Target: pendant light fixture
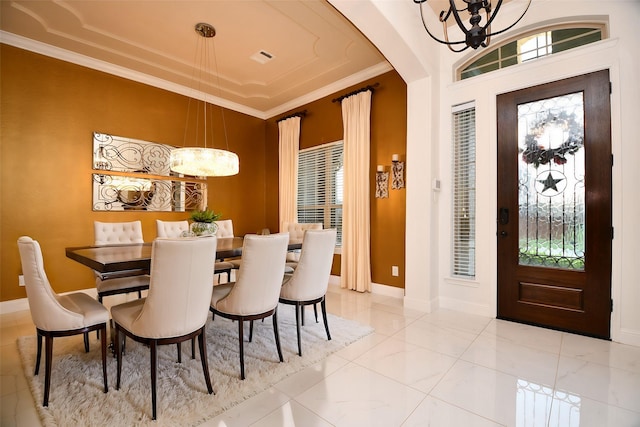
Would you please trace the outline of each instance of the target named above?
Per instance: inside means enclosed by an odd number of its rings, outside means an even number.
[[[198,132],[196,128],[196,146],[172,149],[170,156],[170,169],[175,172],[186,175],[208,177],[236,175],[239,171],[239,158],[236,154],[228,150],[228,144],[226,126],[223,107],[221,107],[223,129],[226,146],[226,150],[213,148],[213,143],[207,148],[207,138],[210,133],[213,141],[213,132],[208,130],[208,116],[213,106],[207,103],[205,97],[203,101],[204,125],[204,142],[203,146],[198,146],[197,139]],[[201,64],[199,82],[207,73],[206,67],[207,61],[210,56],[208,49],[210,47],[213,53],[212,57],[215,62],[218,89],[220,87],[215,50],[212,39],[216,34],[215,28],[211,25],[206,23],[197,23],[194,30],[203,38],[201,46],[202,53],[197,51],[197,55],[201,53]],[[187,123],[185,127],[185,146],[189,121],[190,107],[187,114]],[[199,101],[190,98],[189,103]],[[196,107],[196,114],[200,114],[200,109]],[[196,124],[200,123],[200,119],[196,119]]]
[[[492,36],[502,33],[510,29],[518,23],[523,17],[531,4],[531,0],[528,0],[526,8],[517,20],[506,28],[498,31],[492,32],[491,25],[495,18],[504,0],[498,0],[493,9],[491,0],[448,0],[449,6],[448,10],[442,10],[439,15],[439,20],[443,26],[444,40],[435,36],[433,32],[429,29],[424,19],[423,8],[429,0],[413,0],[415,3],[420,5],[420,13],[422,22],[425,29],[431,38],[440,43],[447,45],[449,49],[455,52],[461,52],[470,47],[476,49],[479,47],[489,47],[491,35]],[[448,19],[452,16],[460,30],[464,35],[464,40],[457,40],[453,41],[449,40],[448,29]],[[469,28],[465,27],[459,14],[465,11],[469,13]],[[482,12],[484,11],[485,22],[482,22]],[[464,47],[453,49],[457,45],[464,45]]]

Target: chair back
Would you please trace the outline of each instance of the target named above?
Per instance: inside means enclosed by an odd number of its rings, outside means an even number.
[[[243,242],[242,263],[237,275],[237,280],[228,296],[218,301],[215,308],[223,312],[241,315],[248,315],[264,313],[276,307],[278,303],[281,284],[284,275],[285,259],[289,238],[288,234],[284,233],[266,235],[246,235]]]
[[[156,220],[157,238],[174,238],[181,237],[183,232],[189,231],[189,224],[187,220],[181,221],[168,221]]]
[[[223,220],[215,221],[218,227],[216,234],[217,238],[225,238],[234,237],[233,224],[231,219],[226,219],[228,220]]]
[[[323,229],[323,223],[291,223],[285,222],[284,225],[285,229],[283,231],[289,233],[290,239],[292,241],[302,241],[305,233],[308,230],[319,230]]]
[[[53,291],[45,272],[41,248],[38,242],[27,236],[23,236],[18,239],[18,244],[28,301],[32,319],[37,328],[47,331],[57,331],[78,329],[84,327],[84,320],[83,315],[68,310],[59,303],[57,294]]]
[[[131,244],[132,243],[144,243],[141,221],[121,222],[104,222],[94,221],[94,231],[95,245]]]
[[[194,331],[202,327],[206,322],[213,289],[213,279],[217,240],[215,236],[153,240],[150,281],[148,294],[141,312],[137,319],[133,321],[131,328],[137,335],[149,338],[162,338],[180,336]]]
[[[337,232],[336,229],[328,229],[324,230],[308,230],[305,234],[298,264],[290,280],[283,285],[281,291],[281,297],[285,299],[303,301],[311,300],[319,298],[326,294],[332,264]]]

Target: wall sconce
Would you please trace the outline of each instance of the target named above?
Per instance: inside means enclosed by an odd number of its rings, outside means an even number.
[[[404,174],[404,162],[399,161],[399,154],[392,154],[392,189],[400,189],[405,187]]]
[[[388,198],[388,187],[389,173],[384,171],[384,165],[377,165],[376,180],[376,185],[375,198]]]

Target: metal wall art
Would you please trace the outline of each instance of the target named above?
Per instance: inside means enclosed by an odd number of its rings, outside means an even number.
[[[206,207],[207,185],[206,179],[194,177],[185,177],[171,171],[169,167],[169,158],[172,146],[99,133],[93,133],[93,169],[100,172],[93,174],[93,211],[125,211],[129,210],[152,211],[176,211],[181,212]]]
[[[392,154],[392,189],[400,189],[405,187],[404,174],[404,161],[399,161],[398,154]]]
[[[388,198],[389,194],[388,193],[388,189],[389,173],[384,171],[384,167],[382,165],[378,165],[376,175],[376,183],[375,198]]]

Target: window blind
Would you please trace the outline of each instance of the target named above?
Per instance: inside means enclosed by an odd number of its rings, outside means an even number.
[[[337,246],[341,246],[342,226],[343,178],[343,141],[337,142],[300,150],[298,161],[298,183],[297,206],[298,223],[322,223],[324,228],[337,228]]]
[[[452,159],[453,163],[452,168],[452,216],[453,225],[451,271],[453,276],[475,277],[475,250],[476,208],[476,146],[475,123],[475,105],[472,103],[454,107],[452,115]]]

